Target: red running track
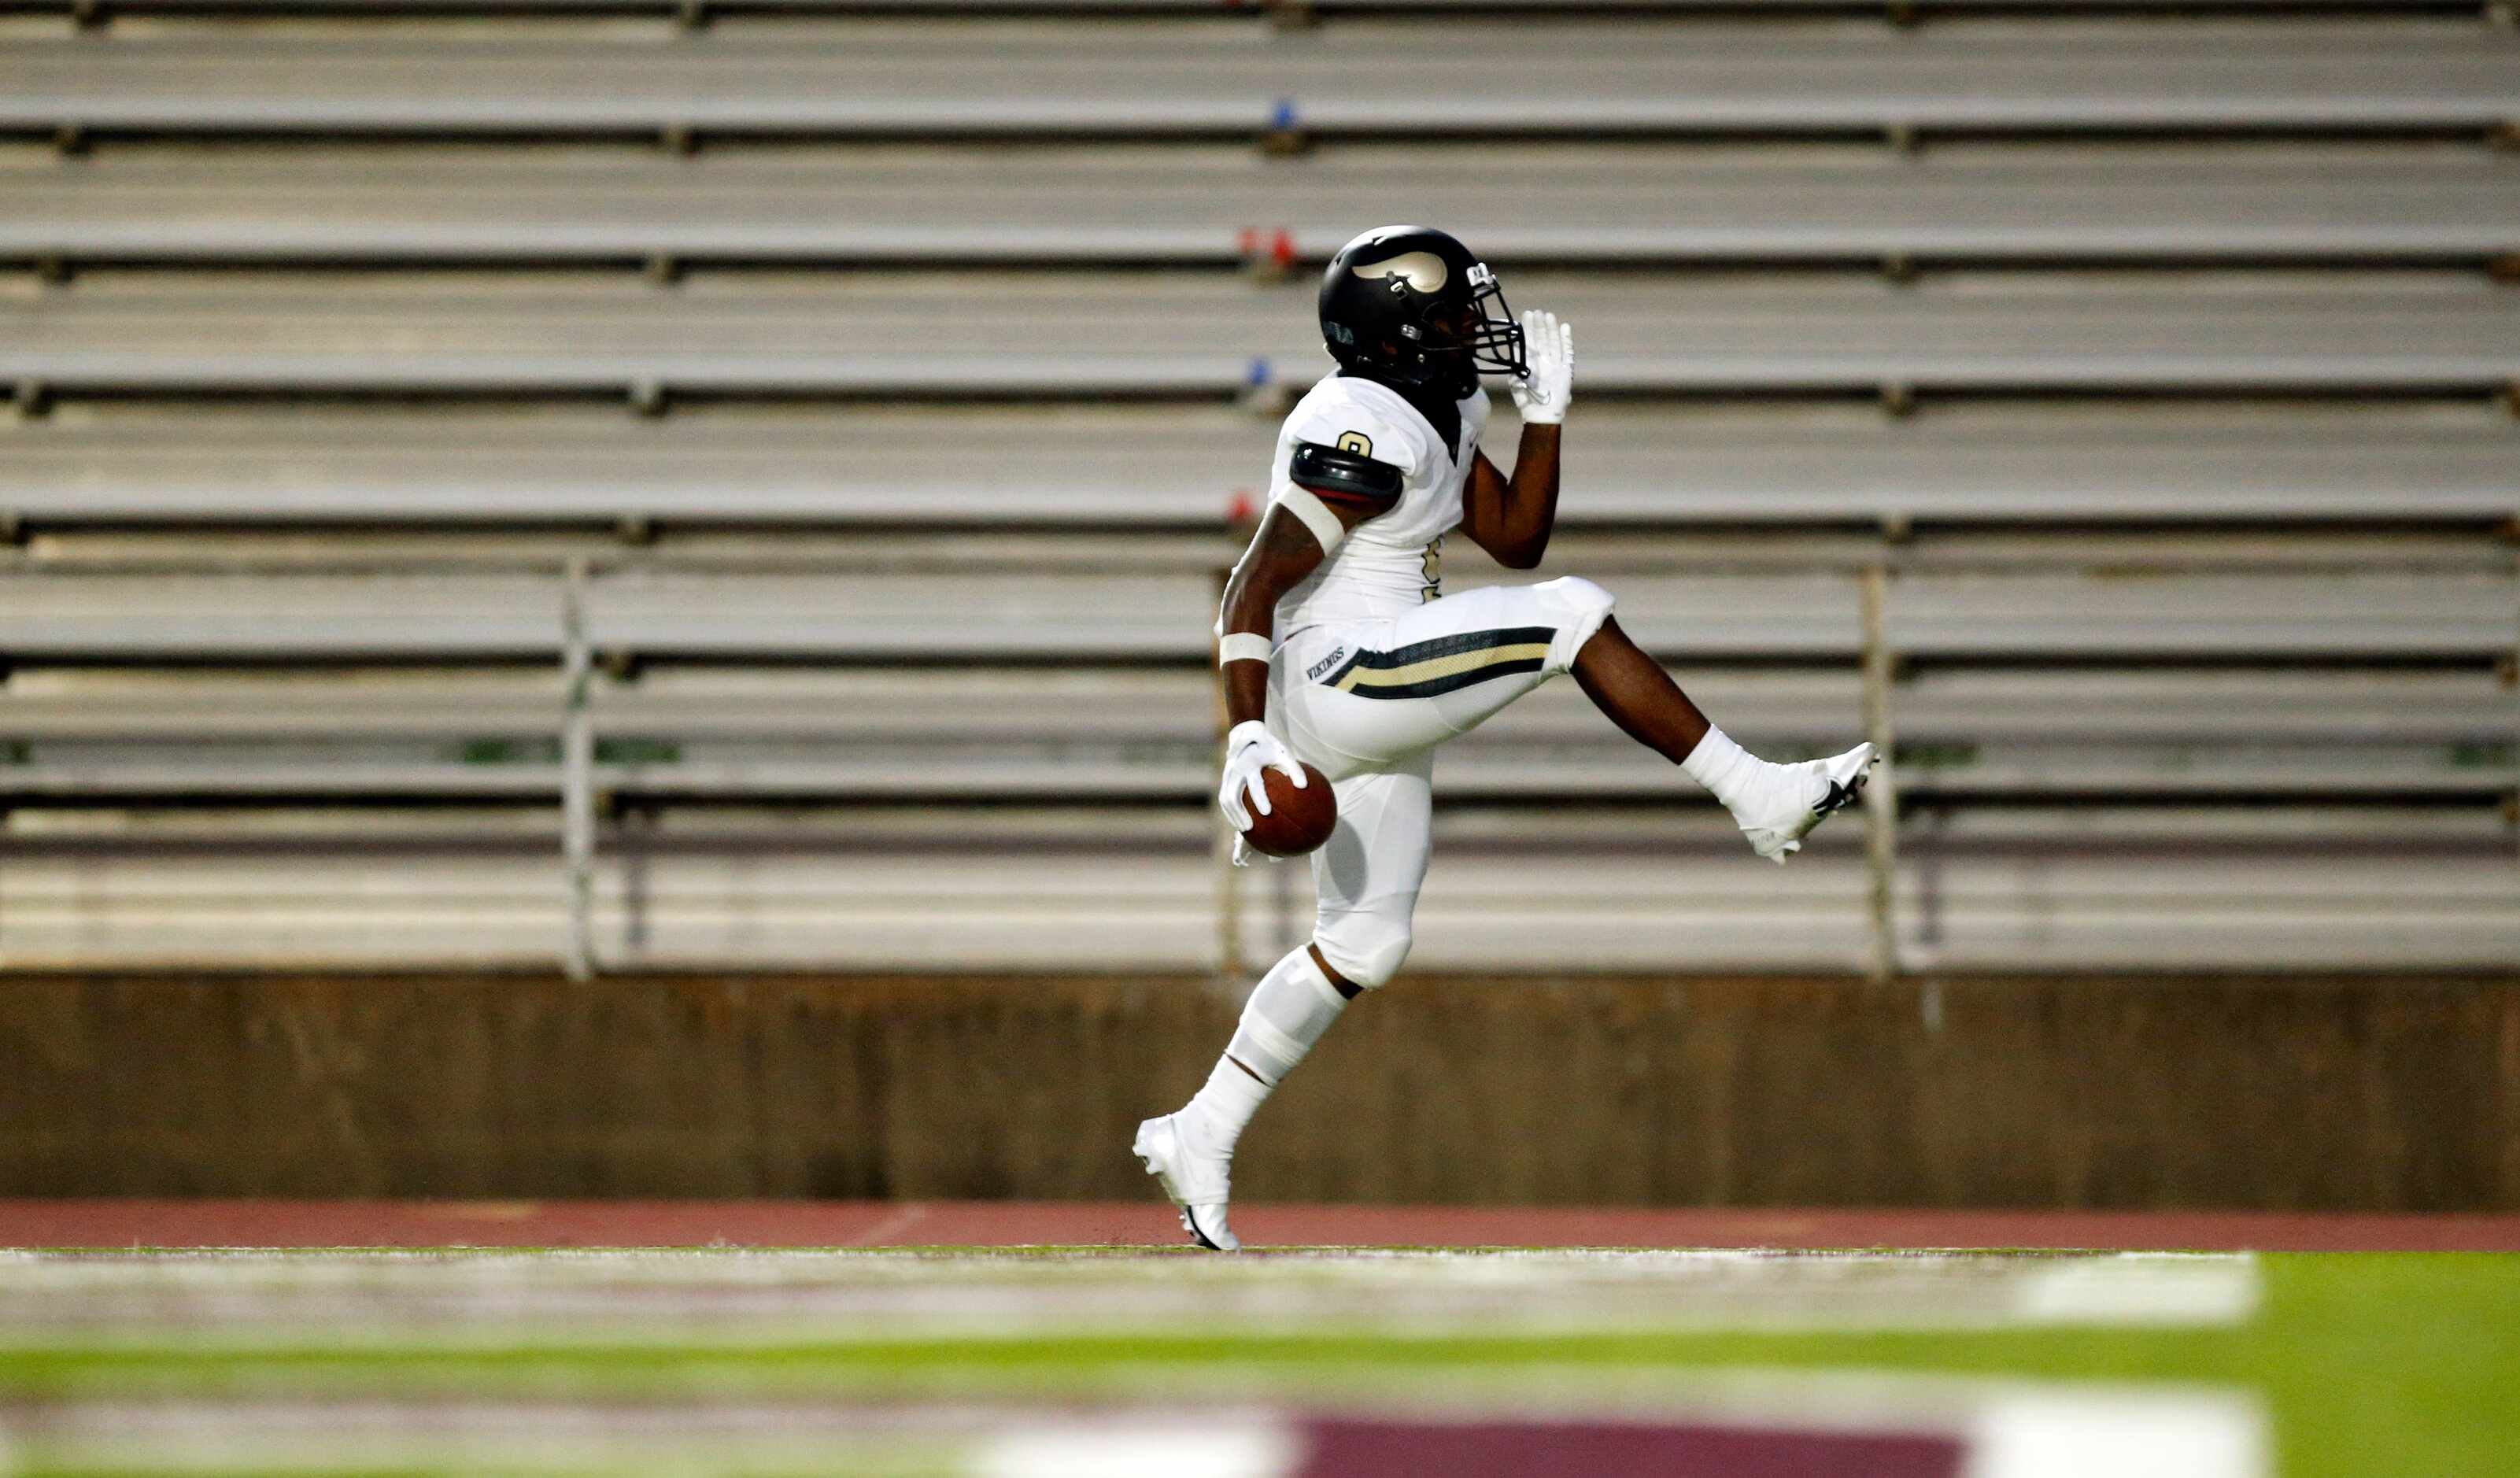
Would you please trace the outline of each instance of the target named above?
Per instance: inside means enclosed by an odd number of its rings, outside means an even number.
[[[1161,1203],[681,1201],[357,1201],[68,1199],[0,1201],[0,1245],[23,1247],[261,1246],[888,1246],[1063,1244],[1161,1245],[1180,1241],[1175,1216]],[[2294,1214],[2255,1212],[2140,1212],[1256,1205],[1236,1208],[1236,1229],[1252,1245],[1459,1245],[1834,1248],[2028,1247],[2095,1249],[2520,1251],[2520,1215]]]

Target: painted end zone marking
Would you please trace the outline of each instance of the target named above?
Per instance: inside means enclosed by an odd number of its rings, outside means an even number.
[[[984,1478],[1381,1478],[1397,1472],[1441,1472],[1449,1478],[1514,1478],[1539,1471],[1667,1478],[1736,1478],[1745,1473],[1841,1478],[2265,1478],[2272,1468],[2267,1423],[2254,1402],[2215,1392],[2170,1392],[1996,1382],[1900,1381],[1916,1406],[1872,1411],[1884,1393],[1852,1376],[1859,1397],[1852,1411],[1833,1405],[1843,1379],[1822,1373],[1784,1377],[1785,1389],[1766,1392],[1756,1412],[1676,1411],[1658,1418],[1627,1413],[1517,1417],[1508,1412],[1458,1417],[1326,1415],[1246,1416],[1205,1429],[1120,1418],[1010,1430],[987,1439],[973,1467]]]
[[[1535,1473],[1599,1474],[1601,1478],[1739,1478],[1743,1475],[1840,1475],[1853,1478],[1964,1478],[1965,1443],[1946,1434],[1812,1430],[1693,1423],[1525,1423],[1492,1420],[1451,1426],[1425,1423],[1351,1420],[1315,1423],[1308,1429],[1309,1454],[1290,1478],[1377,1478],[1396,1473],[1437,1473],[1449,1478],[1516,1478]]]
[[[2246,1397],[2206,1390],[1816,1371],[1737,1370],[1573,1406],[1534,1404],[1503,1388],[1365,1392],[1267,1405],[1144,1404],[1144,1397],[1050,1408],[1033,1399],[881,1402],[747,1400],[722,1389],[702,1403],[413,1395],[358,1400],[262,1394],[0,1404],[0,1453],[17,1440],[16,1460],[29,1470],[197,1473],[383,1471],[572,1475],[744,1472],[768,1478],[904,1472],[1019,1478],[1382,1478],[1391,1473],[1442,1472],[1448,1478],[1516,1478],[1539,1472],[1667,1478],[2267,1478],[2271,1449],[2260,1409]]]

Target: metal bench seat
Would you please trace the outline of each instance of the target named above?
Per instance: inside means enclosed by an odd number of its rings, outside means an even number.
[[[1082,801],[1202,805],[1214,780],[1213,680],[1199,671],[972,669],[835,672],[666,669],[634,681],[600,683],[594,695],[595,787],[621,800],[680,804]],[[2497,797],[2520,784],[2520,718],[2493,672],[2327,670],[2250,674],[1952,668],[1923,673],[1894,691],[1903,796],[2011,803],[2060,796]],[[34,675],[0,704],[0,734],[18,759],[0,767],[0,795],[21,804],[194,801],[408,800],[550,801],[560,789],[558,682],[542,674],[350,673],[327,681],[249,674]],[[1445,751],[1443,792],[1448,801],[1698,798],[1693,784],[1615,732],[1569,684],[1546,688]],[[1860,732],[1861,686],[1851,673],[1684,668],[1678,677],[1737,737],[1775,757],[1830,752]]]
[[[1917,968],[2499,967],[2520,944],[2508,833],[2497,818],[2376,810],[2261,812],[2180,807],[2096,814],[2084,810],[1963,814],[1906,849],[1899,877],[1904,953]],[[802,964],[866,968],[1197,968],[1217,958],[1209,818],[1185,811],[800,818],[771,815],[626,831],[598,863],[594,946],[609,966]],[[74,830],[18,834],[0,862],[0,962],[11,966],[538,963],[547,959],[566,906],[547,838],[368,819],[359,830],[248,835],[178,816],[131,826],[97,816]],[[1785,871],[1758,864],[1712,810],[1654,814],[1572,810],[1439,816],[1436,866],[1418,911],[1418,970],[1654,968],[1682,957],[1701,967],[1841,969],[1862,963],[1864,873],[1854,830],[1824,832]],[[1310,911],[1307,871],[1297,865],[1243,873],[1242,954],[1265,961],[1300,937]]]
[[[187,17],[291,17],[314,15],[408,20],[478,15],[502,19],[544,14],[571,19],[591,15],[682,19],[689,13],[677,0],[116,0],[112,14]],[[733,5],[711,5],[703,13],[731,12],[737,21],[766,15],[835,18],[988,14],[1141,17],[1152,13],[1259,20],[1273,9],[1265,0],[739,0]],[[1349,11],[1371,16],[1418,11],[1455,15],[1544,16],[1555,12],[1737,16],[1746,11],[1771,11],[1782,16],[1863,14],[1861,0],[1305,0],[1293,10],[1330,15]],[[1936,0],[1935,12],[2081,17],[2092,11],[2090,0]],[[2373,9],[2373,0],[2215,0],[2217,11],[2266,10],[2282,16],[2330,9],[2352,12]],[[2193,0],[2110,0],[2110,10],[2178,12]],[[75,14],[73,0],[19,0],[16,8],[34,13]],[[2447,10],[2435,0],[2418,0],[2409,9]]]
[[[628,279],[303,278],[103,280],[8,306],[0,320],[0,380],[70,392],[845,395],[878,396],[1230,397],[1270,382],[1299,388],[1328,371],[1306,286],[1257,291],[1237,281],[1187,274],[1141,277],[922,273],[701,279],[669,292]],[[1516,295],[1586,326],[1586,385],[1597,393],[1877,393],[1885,390],[2487,393],[2520,376],[2520,297],[2481,279],[2426,274],[1954,278],[1905,288],[1865,280],[1638,278],[1534,273],[1516,279]]]
[[[526,414],[364,408],[173,410],[106,406],[95,417],[0,428],[0,509],[27,530],[254,528],[277,524],[489,532],[538,525],[605,529],[640,519],[658,529],[1069,528],[1216,529],[1236,499],[1263,490],[1273,424],[1229,407],[1114,405],[1096,408],[723,408],[628,425],[616,410],[558,408]],[[2490,409],[2059,407],[1990,401],[1900,423],[1857,407],[1733,411],[1599,401],[1578,411],[1560,515],[1564,527],[1876,525],[1886,519],[2033,525],[2063,522],[2179,527],[2201,522],[2494,522],[2520,514],[2520,467],[2512,422]],[[1517,431],[1503,403],[1489,439],[1496,459],[1509,465]]]
[[[1943,147],[1912,157],[1865,148],[1651,146],[1594,143],[1548,146],[1357,145],[1289,162],[1220,145],[997,149],[917,146],[707,153],[694,158],[611,148],[446,146],[433,149],[108,150],[68,170],[32,157],[0,171],[14,206],[0,221],[0,262],[395,265],[823,263],[926,265],[946,260],[1034,267],[1321,261],[1363,226],[1390,219],[1440,221],[1508,272],[1538,262],[1637,266],[1687,263],[2483,262],[2520,250],[2520,185],[2489,151],[2386,145]]]
[[[606,32],[607,21],[349,37],[276,23],[246,37],[209,26],[17,42],[0,56],[0,132],[494,137],[722,133],[784,136],[1255,136],[1275,130],[1367,137],[1428,133],[1880,134],[1889,130],[2022,133],[2487,130],[2508,119],[2520,54],[2479,22],[2422,18],[2390,23],[2119,21],[1949,23],[1903,35],[1861,21],[1808,25],[1500,21],[1456,22],[1434,48],[1413,21],[1342,21],[1310,35],[1183,24],[1159,18],[1080,25],[1062,20],[726,24],[699,38]]]
[[[588,595],[588,642],[613,657],[764,662],[950,660],[1057,663],[1203,663],[1215,586],[1202,576],[912,575],[643,570],[597,580]],[[1886,611],[1891,646],[1909,658],[2027,663],[2060,658],[2237,663],[2273,659],[2491,662],[2510,652],[2520,592],[2510,575],[2345,575],[2315,574],[1915,575],[1896,582]],[[522,575],[87,574],[60,570],[0,580],[1,654],[13,663],[555,660],[561,640],[558,582]],[[1626,622],[1642,642],[1674,660],[1845,661],[1862,649],[1855,582],[1829,575],[1635,575],[1618,581]]]

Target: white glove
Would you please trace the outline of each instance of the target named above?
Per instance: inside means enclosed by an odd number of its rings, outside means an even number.
[[[1251,826],[1253,809],[1260,815],[1270,815],[1271,806],[1263,780],[1264,770],[1274,768],[1288,776],[1298,788],[1310,785],[1305,770],[1284,745],[1258,721],[1245,721],[1235,726],[1227,738],[1227,757],[1219,798],[1220,810],[1238,834]]]
[[[1509,381],[1510,395],[1525,425],[1561,425],[1571,400],[1571,383],[1574,356],[1571,325],[1560,322],[1553,314],[1540,310],[1527,310],[1521,314],[1528,373]]]

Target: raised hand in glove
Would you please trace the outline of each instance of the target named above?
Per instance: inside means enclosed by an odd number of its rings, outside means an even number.
[[[1508,382],[1511,395],[1525,425],[1561,425],[1571,400],[1571,382],[1574,357],[1571,327],[1545,310],[1526,310],[1520,315],[1529,373]]]

